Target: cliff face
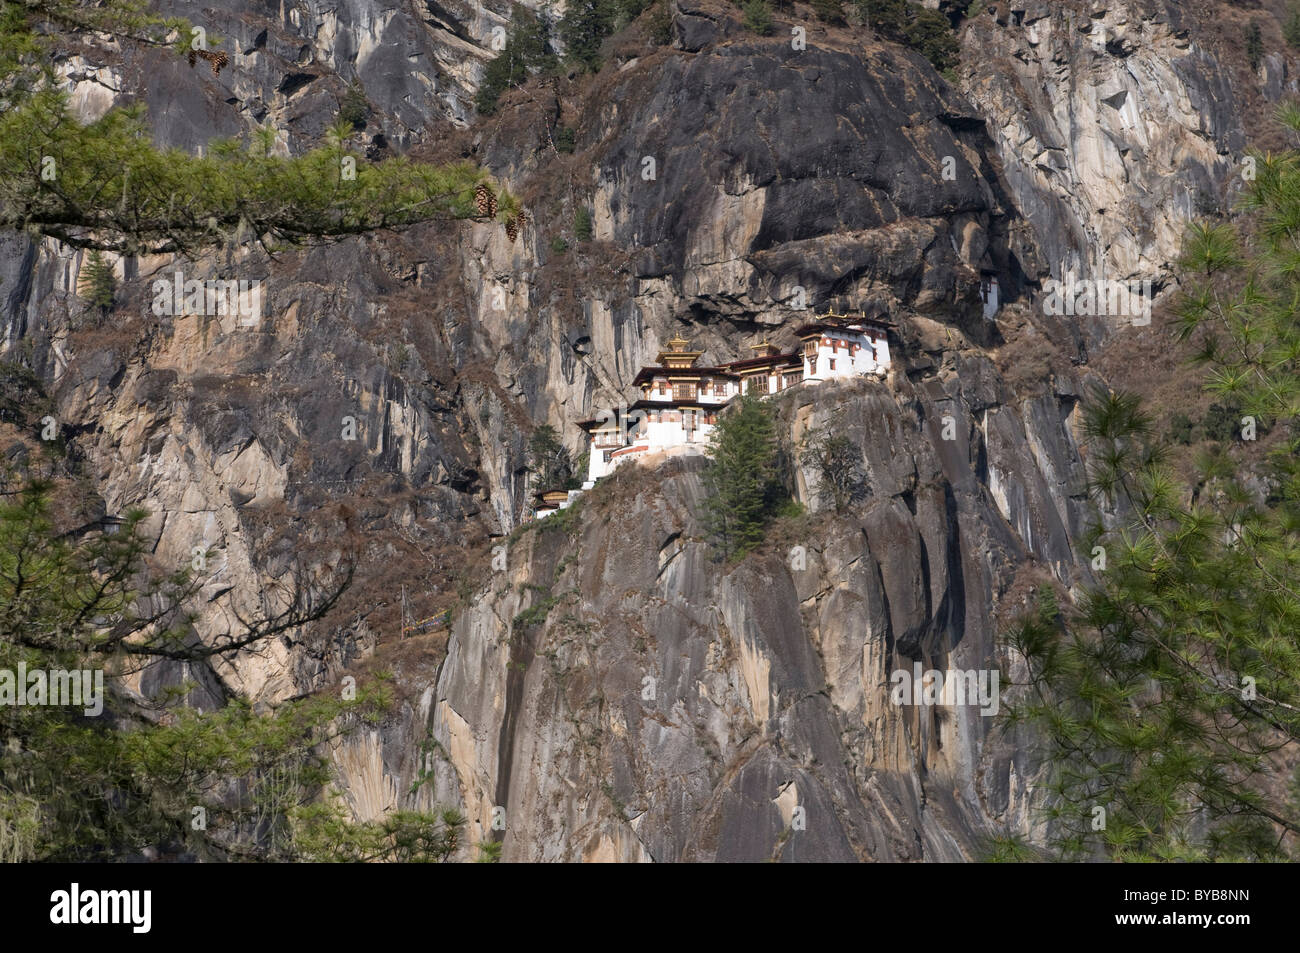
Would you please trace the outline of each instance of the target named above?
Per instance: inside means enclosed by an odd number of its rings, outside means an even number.
[[[850,515],[821,512],[781,528],[763,551],[730,570],[711,561],[695,515],[702,493],[695,459],[648,474],[626,469],[584,497],[570,533],[553,518],[521,537],[489,590],[457,621],[437,687],[433,734],[449,757],[441,794],[463,792],[468,815],[489,834],[494,806],[505,807],[505,859],[728,860],[956,860],[972,856],[983,832],[1025,824],[1025,761],[1004,743],[989,745],[990,721],[975,708],[900,707],[889,701],[889,674],[897,669],[996,670],[995,616],[1025,561],[1034,557],[1069,577],[1069,535],[1077,523],[1078,461],[1065,421],[1074,402],[1054,395],[1020,403],[1010,398],[986,357],[962,354],[949,375],[811,388],[780,399],[791,434],[832,420],[863,447],[872,496]],[[977,421],[952,442],[941,439],[943,416]]]
[[[482,161],[524,199],[532,218],[515,243],[497,225],[436,226],[266,258],[121,261],[124,300],[107,327],[83,320],[73,294],[80,256],[10,237],[1,258],[9,359],[26,355],[56,400],[58,419],[109,513],[146,506],[160,565],[187,562],[195,545],[217,551],[195,635],[210,639],[239,613],[276,608],[298,562],[323,572],[353,552],[362,560],[355,589],[328,623],[218,667],[194,701],[211,705],[230,692],[273,702],[372,667],[392,668],[404,699],[383,730],[348,737],[336,750],[340,788],[362,818],[401,805],[460,804],[480,837],[504,837],[504,859],[961,859],[997,828],[1027,829],[1031,780],[1022,748],[973,708],[898,707],[888,700],[889,673],[912,668],[997,669],[996,631],[1032,578],[1081,579],[1072,548],[1083,517],[1074,410],[1091,376],[1082,342],[1104,340],[1114,328],[1043,316],[1032,295],[1046,276],[1106,266],[1114,277],[1156,274],[1172,256],[1192,192],[1221,189],[1241,140],[1231,90],[1167,6],[1129,2],[1077,21],[1058,3],[996,13],[966,25],[962,89],[954,89],[912,51],[811,27],[807,50],[742,34],[722,6],[679,3],[673,49],[636,45],[593,78],[507,95],[497,116],[465,128],[488,37],[506,5],[349,3],[219,8],[210,26],[236,51],[221,78],[153,58],[105,54],[68,72],[74,95],[91,115],[122,89],[143,89],[160,140],[191,148],[259,121],[277,126],[286,149],[315,141],[347,83],[359,76],[374,112],[364,134],[372,156],[411,146]],[[889,381],[807,388],[778,400],[786,439],[832,420],[861,447],[871,496],[848,515],[827,514],[799,472],[807,518],[783,522],[766,547],[735,568],[712,563],[699,533],[699,466],[684,462],[603,482],[567,520],[505,542],[526,509],[523,448],[532,425],[549,421],[576,448],[575,422],[627,399],[631,379],[675,332],[690,337],[708,361],[736,359],[756,334],[780,331],[829,301],[890,316],[900,324]],[[153,317],[150,283],[181,266],[188,277],[265,278],[266,313],[250,328],[233,317]],[[418,617],[448,606],[463,597],[450,632],[398,641],[402,597]],[[980,278],[996,277],[1006,302],[994,321],[982,316]],[[571,222],[579,206],[593,211],[594,241],[576,242]],[[550,129],[575,128],[574,154],[557,152]],[[181,677],[161,666],[141,688]]]
[[[1033,2],[991,5],[963,31],[963,88],[987,122],[1010,188],[1022,214],[1032,222],[1052,275],[1105,276],[1120,280],[1160,277],[1175,259],[1187,220],[1225,206],[1224,190],[1246,156],[1240,97],[1230,81],[1230,72],[1208,46],[1191,13],[1181,4],[1149,0],[1123,3]],[[1283,92],[1281,57],[1277,57],[1269,90],[1274,98]]]
[[[549,397],[567,419],[626,399],[632,377],[672,333],[686,333],[712,362],[737,355],[737,333],[799,318],[787,303],[801,288],[810,302],[841,295],[870,311],[910,316],[890,383],[810,389],[783,399],[787,437],[832,420],[862,447],[872,499],[849,517],[818,515],[736,570],[710,562],[695,515],[701,493],[698,469],[623,474],[586,496],[571,540],[553,528],[523,537],[487,591],[455,624],[435,695],[433,733],[446,757],[438,796],[463,801],[482,835],[491,836],[493,809],[504,809],[505,859],[958,859],[999,824],[1024,825],[1024,768],[1007,749],[985,749],[989,721],[970,708],[949,716],[889,703],[888,674],[900,668],[996,669],[994,613],[1028,559],[1070,583],[1082,477],[1069,424],[1080,384],[1068,358],[1017,304],[996,324],[985,321],[977,291],[981,272],[994,273],[1014,295],[1035,263],[994,169],[980,119],[918,59],[897,49],[791,51],[785,43],[737,44],[630,64],[583,104],[575,168],[587,169],[596,236],[619,263],[607,279],[593,269],[580,279],[582,317],[529,294],[550,332],[525,342],[501,335],[498,367],[524,347],[542,371],[541,407]],[[1036,340],[1057,383],[1033,397],[1017,395],[992,360],[1005,335]],[[519,132],[537,124],[525,108],[487,143],[533,180],[549,180],[556,161]],[[485,273],[518,276],[522,268],[492,263],[490,247]],[[584,353],[566,363],[565,342],[578,339]],[[801,496],[815,512],[819,504],[800,475]],[[495,328],[490,309],[479,309],[479,324]],[[792,834],[796,807],[808,826]]]

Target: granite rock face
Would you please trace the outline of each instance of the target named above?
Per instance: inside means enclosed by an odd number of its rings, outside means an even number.
[[[213,670],[199,704],[238,694],[272,704],[373,664],[393,668],[403,698],[383,728],[348,737],[335,750],[339,787],[359,818],[437,803],[462,806],[478,839],[502,837],[505,860],[950,860],[975,857],[990,832],[1027,829],[1033,782],[1021,738],[995,735],[978,709],[893,705],[889,675],[901,669],[1015,670],[995,644],[999,625],[1023,600],[1025,579],[1082,580],[1074,546],[1085,516],[1075,408],[1093,379],[1082,344],[1096,332],[1041,313],[1034,291],[1047,276],[1105,266],[1116,277],[1156,274],[1168,262],[1194,190],[1221,186],[1241,145],[1228,89],[1167,6],[1122,2],[1082,21],[1056,3],[968,23],[961,90],[902,47],[826,34],[802,51],[737,31],[721,5],[680,4],[672,45],[612,63],[562,103],[545,90],[507,100],[492,122],[474,126],[469,99],[509,4],[345,2],[271,7],[224,2],[205,15],[234,52],[220,78],[150,55],[88,57],[65,70],[75,103],[92,117],[124,90],[142,91],[160,141],[190,149],[267,122],[290,152],[317,142],[347,85],[360,78],[373,112],[362,135],[372,156],[443,143],[485,165],[528,204],[531,220],[513,243],[498,224],[435,225],[281,256],[117,261],[123,302],[106,326],[86,319],[74,295],[81,255],[10,235],[0,245],[5,352],[32,365],[54,401],[64,434],[108,512],[147,507],[159,564],[186,562],[197,545],[215,553],[194,635],[211,639],[238,613],[272,610],[299,563],[323,572],[353,553],[361,559],[356,586],[336,618]],[[788,345],[790,327],[831,302],[897,321],[890,378],[795,391],[778,401],[786,441],[832,420],[860,446],[870,495],[846,515],[826,511],[811,473],[795,472],[794,489],[809,515],[737,567],[711,561],[696,515],[702,490],[698,462],[620,475],[587,495],[571,526],[527,531],[507,546],[528,505],[525,447],[532,426],[549,422],[579,451],[575,422],[628,399],[631,379],[675,333],[687,335],[711,362],[737,359],[762,334]],[[232,316],[154,317],[151,285],[182,268],[187,276],[262,279],[264,308],[248,327]],[[437,610],[465,597],[441,639],[397,641],[401,597]],[[547,137],[557,123],[576,129],[574,155],[561,156]],[[986,320],[979,289],[996,278],[1005,305]],[[577,209],[591,209],[594,240],[574,240]],[[181,675],[161,665],[140,687],[174,683]]]
[[[816,493],[803,493],[815,517],[735,568],[713,562],[696,517],[701,494],[697,461],[688,460],[646,476],[625,470],[586,496],[572,535],[544,523],[514,546],[498,579],[457,622],[437,688],[433,732],[450,761],[443,779],[446,795],[464,789],[466,810],[481,836],[492,836],[493,809],[504,807],[506,860],[958,860],[978,855],[982,836],[1001,827],[1024,827],[1025,760],[1005,742],[990,742],[991,721],[976,707],[897,706],[890,699],[890,674],[898,670],[997,671],[1003,663],[996,646],[996,607],[1028,560],[1049,565],[1071,580],[1070,533],[1080,516],[1078,452],[1065,425],[1072,401],[990,403],[955,376],[915,385],[900,374],[886,383],[864,382],[792,392],[777,402],[792,434],[833,420],[862,447],[871,497],[848,514],[823,512]],[[958,440],[942,440],[943,419],[966,420]],[[1045,451],[1036,461],[1027,450],[1031,440]],[[798,474],[805,489],[816,476]],[[990,488],[997,472],[1001,499]]]
[[[1189,219],[1219,207],[1225,186],[1242,167],[1246,144],[1238,98],[1223,67],[1195,34],[1181,4],[1159,0],[1128,0],[1119,3],[1029,2],[991,5],[963,31],[963,87],[984,118],[1021,213],[1033,223],[1047,265],[1054,276],[1107,277],[1122,280],[1163,276],[1176,254]],[[1272,66],[1279,88],[1284,67]]]

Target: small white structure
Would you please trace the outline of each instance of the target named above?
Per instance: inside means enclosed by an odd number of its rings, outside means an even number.
[[[886,328],[883,323],[861,320],[851,323],[845,320],[829,320],[825,319],[798,328],[796,335],[801,342],[800,355],[803,365],[804,380],[810,383],[869,374],[884,377],[891,363]]]
[[[535,493],[534,514],[537,520],[570,506],[581,494],[582,490],[561,490]]]
[[[799,345],[785,353],[766,339],[750,348],[756,356],[712,367],[697,365],[702,352],[688,350],[689,342],[678,335],[657,356],[658,365],[643,368],[632,382],[641,390],[640,398],[628,407],[605,411],[598,417],[578,424],[590,437],[588,470],[584,490],[625,462],[667,455],[702,453],[723,407],[741,393],[769,396],[799,385],[864,375],[885,376],[891,364],[887,320],[837,315],[832,312],[794,330]]]
[[[999,298],[999,286],[996,276],[989,274],[981,276],[981,297],[983,304],[983,317],[987,320],[992,320],[997,313],[1000,305]]]

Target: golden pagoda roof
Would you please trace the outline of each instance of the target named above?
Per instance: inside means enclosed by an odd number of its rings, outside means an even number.
[[[703,351],[691,351],[687,350],[691,342],[677,334],[666,343],[667,347],[658,353],[656,360],[661,367],[673,369],[680,369],[691,368],[702,355]]]

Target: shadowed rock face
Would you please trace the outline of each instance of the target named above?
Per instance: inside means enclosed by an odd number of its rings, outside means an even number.
[[[836,294],[895,310],[906,303],[960,311],[960,294],[981,272],[998,273],[1014,295],[1024,275],[1018,249],[1008,248],[1008,226],[1015,218],[986,159],[988,144],[980,118],[913,53],[878,47],[865,54],[827,49],[791,50],[788,43],[739,43],[694,56],[677,56],[621,76],[583,112],[584,141],[600,142],[593,200],[597,236],[641,250],[631,265],[638,279],[667,278],[692,310],[771,321],[800,285],[811,302]]]
[[[496,225],[432,226],[283,256],[184,263],[191,274],[265,278],[267,312],[252,330],[227,317],[150,318],[150,282],[177,267],[171,260],[122,261],[123,301],[109,329],[86,329],[73,295],[80,256],[10,237],[0,246],[6,345],[12,358],[27,348],[108,511],[148,507],[160,564],[177,565],[199,542],[219,552],[196,635],[224,632],[232,612],[271,608],[295,558],[329,566],[352,546],[364,557],[355,593],[331,624],[218,668],[203,690],[273,701],[327,684],[368,657],[391,651],[404,702],[384,727],[338,743],[339,786],[360,818],[399,806],[462,805],[478,838],[503,836],[505,859],[730,860],[948,860],[972,856],[991,830],[1027,830],[1031,777],[1019,737],[995,739],[978,709],[895,706],[888,698],[892,671],[1016,668],[994,645],[999,620],[1019,605],[1026,578],[1080,581],[1072,548],[1084,515],[1074,409],[1091,376],[1077,342],[1090,332],[1025,306],[1036,282],[1074,260],[1128,262],[1139,272],[1164,258],[1176,217],[1158,218],[1150,242],[1138,223],[1167,193],[1222,174],[1232,123],[1164,20],[1132,12],[1129,27],[1174,38],[1135,53],[1167,94],[1125,100],[1149,140],[1177,108],[1180,128],[1163,132],[1161,180],[1120,189],[1083,170],[1084,133],[1052,131],[1105,121],[1120,90],[1075,102],[1071,78],[1090,70],[1060,32],[967,39],[967,101],[912,52],[874,43],[729,42],[725,13],[692,7],[676,26],[682,51],[653,50],[580,86],[562,116],[579,134],[567,166],[544,136],[558,114],[542,93],[517,99],[458,143],[531,202],[532,220],[513,244]],[[475,556],[517,526],[527,499],[524,448],[530,426],[548,421],[577,448],[575,422],[628,398],[631,379],[675,332],[687,334],[710,362],[739,358],[758,333],[786,345],[800,288],[810,306],[833,301],[898,320],[891,379],[802,390],[781,398],[781,433],[789,442],[832,420],[860,446],[871,495],[848,515],[825,513],[811,472],[794,476],[810,515],[736,568],[711,562],[695,516],[702,489],[696,464],[623,474],[587,496],[571,537],[554,526],[513,543],[502,570],[474,569],[445,650],[395,639],[399,588],[442,609]],[[145,88],[160,141],[191,147],[264,120],[294,149],[317,140],[346,84],[359,75],[376,114],[364,134],[372,150],[436,141],[464,121],[486,41],[506,5],[348,2],[339,7],[218,5],[213,24],[235,51],[221,78],[149,57],[79,65],[74,91],[92,113],[110,88]],[[593,210],[595,242],[556,252],[579,204]],[[994,323],[981,317],[980,273],[996,275],[1009,303]],[[1075,158],[1069,175],[1018,145],[1031,139]],[[990,64],[1028,49],[1042,61],[1003,78]],[[1012,82],[1032,90],[1049,61],[1058,84],[1043,98],[1019,98]],[[1114,233],[1088,231],[1100,207],[1124,210]],[[144,687],[177,683],[176,671],[153,671]],[[413,780],[430,767],[435,781],[411,794]]]

